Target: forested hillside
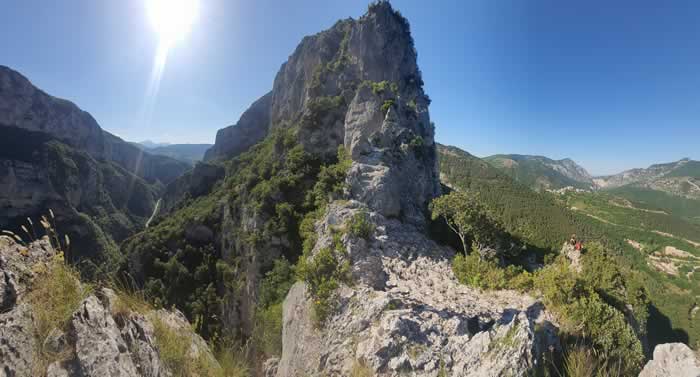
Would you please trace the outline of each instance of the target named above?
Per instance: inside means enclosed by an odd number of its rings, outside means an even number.
[[[528,244],[547,251],[558,250],[573,232],[586,242],[599,241],[616,252],[616,258],[623,270],[642,274],[645,285],[650,294],[651,303],[648,330],[650,345],[677,340],[695,346],[700,339],[700,318],[697,314],[696,298],[700,293],[700,276],[694,272],[700,268],[700,227],[687,219],[693,214],[700,215],[690,207],[679,204],[682,198],[673,197],[675,201],[667,200],[666,213],[660,208],[649,204],[648,191],[640,191],[635,198],[648,200],[641,203],[615,195],[618,191],[598,193],[569,193],[562,195],[536,192],[506,176],[482,160],[455,147],[438,146],[441,180],[453,188],[476,193],[508,231]],[[668,195],[654,190],[652,195]],[[694,203],[686,199],[685,203]]]

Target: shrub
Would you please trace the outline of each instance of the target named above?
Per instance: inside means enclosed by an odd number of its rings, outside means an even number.
[[[305,281],[313,300],[314,322],[318,328],[322,325],[335,308],[336,291],[341,281],[349,281],[349,263],[346,261],[340,262],[335,254],[344,252],[341,250],[334,250],[327,247],[321,249],[313,256],[306,255],[301,258],[297,266],[297,272],[301,280]]]
[[[482,289],[502,289],[506,287],[505,271],[492,261],[482,260],[478,253],[473,252],[466,256],[459,254],[454,258],[452,266],[454,274],[461,283],[474,287]]]
[[[209,376],[220,377],[226,377],[249,376],[248,369],[243,359],[236,356],[241,354],[232,347],[221,344],[209,345],[216,350],[214,359],[204,352],[194,355],[190,352],[193,339],[193,334],[187,329],[174,329],[155,314],[150,316],[154,329],[156,347],[159,355],[165,366],[177,377]],[[219,365],[214,362],[216,360]]]
[[[373,234],[375,230],[375,225],[369,220],[369,214],[365,211],[359,211],[353,215],[348,224],[348,231],[352,236],[361,238],[365,239],[369,239]]]
[[[388,99],[386,100],[385,100],[381,107],[381,111],[385,114],[388,112],[389,108],[390,108],[395,105],[395,100],[393,99]]]
[[[266,274],[260,286],[259,297],[255,315],[254,341],[256,345],[256,349],[261,352],[267,357],[280,356],[282,349],[282,321],[283,317],[282,304],[284,299],[295,280],[294,268],[283,258],[275,261],[273,269]]]

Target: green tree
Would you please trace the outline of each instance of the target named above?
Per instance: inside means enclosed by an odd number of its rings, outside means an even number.
[[[457,234],[461,241],[464,252],[468,254],[467,240],[470,236],[478,250],[493,241],[497,227],[485,207],[481,204],[476,195],[463,192],[453,191],[453,192],[434,199],[429,206],[433,220],[442,217],[451,230]]]

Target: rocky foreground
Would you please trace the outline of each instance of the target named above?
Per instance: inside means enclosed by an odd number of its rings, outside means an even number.
[[[52,263],[56,263],[57,252],[45,238],[24,246],[5,236],[0,236],[0,377],[53,376],[172,376],[170,355],[162,355],[163,339],[158,339],[156,334],[175,335],[176,339],[190,343],[186,358],[196,360],[211,370],[216,370],[218,365],[203,339],[192,332],[190,324],[179,311],[153,310],[131,310],[112,289],[101,288],[85,297],[70,316],[67,325],[49,329],[47,337],[39,336],[47,317],[56,316],[61,313],[45,312],[51,306],[46,302],[32,300],[34,284],[39,275],[49,273]]]
[[[478,376],[525,375],[537,367],[538,356],[551,347],[558,347],[553,325],[540,302],[528,296],[511,291],[483,292],[459,284],[452,272],[450,262],[453,251],[436,244],[414,228],[372,212],[370,217],[376,232],[367,240],[346,234],[342,239],[348,259],[352,261],[352,284],[340,289],[338,312],[319,329],[312,324],[311,304],[305,284],[297,283],[290,292],[284,304],[284,338],[282,359],[268,361],[268,375],[284,376],[319,375],[358,375],[397,376],[409,373],[414,376]],[[333,204],[317,227],[320,237],[314,251],[330,246],[333,241],[331,233],[340,228],[355,214],[366,209],[361,203],[353,201]]]

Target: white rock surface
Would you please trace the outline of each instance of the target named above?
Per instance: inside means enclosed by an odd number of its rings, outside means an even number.
[[[639,377],[700,377],[700,361],[696,353],[683,343],[669,343],[657,345],[653,353],[653,359],[646,364]]]

